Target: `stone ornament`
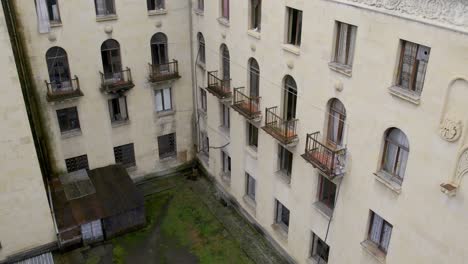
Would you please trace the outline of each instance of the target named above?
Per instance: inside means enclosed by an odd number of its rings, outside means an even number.
[[[460,121],[454,121],[447,118],[447,119],[444,120],[440,126],[440,134],[443,139],[449,142],[453,142],[457,141],[460,137],[462,133],[462,122]]]
[[[113,27],[110,25],[106,25],[104,29],[105,33],[107,34],[111,34],[113,31]]]
[[[161,21],[157,21],[155,24],[155,25],[157,28],[161,28],[162,26],[162,22]]]
[[[294,62],[290,60],[290,61],[287,62],[287,67],[292,70],[294,67]]]
[[[256,46],[253,44],[252,43],[250,47],[253,52],[257,51],[256,50]]]
[[[55,42],[57,39],[56,35],[54,34],[56,33],[50,32],[49,32],[48,36],[48,40],[51,42]]]
[[[344,87],[343,83],[341,81],[337,81],[334,86],[336,91],[341,92],[343,91]]]
[[[464,175],[468,173],[468,147],[465,147],[464,149],[459,156],[458,161],[456,167],[455,174],[453,179],[447,183],[444,183],[440,185],[441,189],[442,192],[451,197],[456,195],[456,193],[458,190]]]
[[[414,16],[418,18],[431,20],[435,22],[463,28],[468,32],[468,1],[464,0],[331,0],[329,1],[348,2],[365,5],[385,12],[394,14],[397,13]]]

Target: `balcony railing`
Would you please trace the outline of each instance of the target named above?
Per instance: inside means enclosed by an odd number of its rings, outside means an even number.
[[[100,72],[101,78],[101,91],[108,93],[119,93],[124,92],[134,87],[134,84],[132,79],[131,70],[127,67],[126,69],[118,72],[104,73]]]
[[[302,156],[303,158],[317,168],[324,174],[331,179],[335,178],[335,177],[344,175],[345,171],[346,163],[346,148],[340,148],[330,147],[324,144],[320,140],[320,132],[316,132],[311,134],[307,134],[307,138],[306,143],[305,152]]]
[[[261,115],[260,104],[260,97],[252,97],[245,95],[242,91],[245,89],[243,87],[239,88],[234,88],[234,95],[232,108],[237,111],[249,120],[257,118]]]
[[[210,71],[212,72],[208,72],[208,84],[207,91],[214,95],[220,99],[230,98],[232,94],[231,89],[231,80],[223,80],[217,77],[218,73],[217,71]]]
[[[160,64],[149,64],[149,76],[148,78],[150,82],[158,82],[176,79],[180,78],[178,66],[178,62],[177,60],[173,60],[172,62]]]
[[[83,96],[83,94],[80,88],[78,76],[74,76],[74,78],[68,81],[52,82],[45,81],[47,88],[47,101],[52,102],[56,102],[66,100]]]
[[[270,108],[266,108],[265,126],[262,129],[282,143],[286,145],[293,143],[297,141],[297,135],[296,131],[298,119],[285,120],[275,113],[279,107],[272,107]]]

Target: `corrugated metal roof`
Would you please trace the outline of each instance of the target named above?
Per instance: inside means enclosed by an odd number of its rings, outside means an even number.
[[[52,253],[48,252],[50,253],[45,253],[41,255],[31,258],[22,261],[16,262],[14,263],[19,264],[54,264]]]

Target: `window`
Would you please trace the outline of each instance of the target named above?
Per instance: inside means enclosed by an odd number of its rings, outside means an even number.
[[[260,71],[259,66],[257,62],[253,57],[249,61],[249,79],[250,93],[250,97],[253,98],[259,97],[260,78]]]
[[[405,134],[400,130],[396,128],[390,128],[386,133],[385,137],[385,141],[384,152],[382,162],[382,170],[391,176],[394,181],[400,184],[402,183],[406,169],[407,161],[409,154],[409,143],[407,138]]]
[[[70,107],[72,108],[68,108],[57,110],[57,114],[59,126],[62,133],[75,130],[79,130],[80,126],[78,114],[77,107]]]
[[[288,16],[287,24],[288,28],[287,29],[287,38],[286,40],[287,44],[295,45],[296,46],[300,46],[301,44],[302,19],[302,11],[288,7],[287,10],[287,18]]]
[[[261,30],[261,0],[250,0],[250,29],[254,31],[260,32]]]
[[[161,10],[165,9],[165,0],[147,0],[147,6],[148,10]]]
[[[319,195],[318,197],[320,202],[329,208],[333,210],[335,205],[336,189],[336,185],[332,182],[326,178],[322,176],[320,176],[319,181],[320,181],[319,186]]]
[[[177,154],[176,143],[176,135],[175,133],[171,133],[163,136],[159,136],[158,138],[159,154],[160,159],[162,159],[174,156]]]
[[[165,88],[163,89],[155,90],[155,96],[156,112],[159,112],[170,111],[173,109],[172,106],[172,89],[170,88]]]
[[[197,35],[199,48],[199,52],[198,53],[199,57],[199,62],[203,64],[205,64],[206,60],[205,45],[205,41],[203,36],[202,33],[199,32]]]
[[[89,170],[89,167],[87,155],[81,155],[83,156],[79,156],[71,158],[65,160],[67,171],[69,173],[75,171],[77,171],[83,169]]]
[[[49,75],[50,83],[53,90],[59,90],[57,91],[67,90],[72,88],[69,65],[66,51],[62,48],[58,47],[51,47],[46,53],[46,58]]]
[[[151,47],[152,61],[153,65],[157,65],[160,72],[168,71],[170,67],[166,64],[169,62],[168,55],[168,44],[167,37],[165,34],[161,33],[157,33],[152,36],[151,41]]]
[[[296,115],[297,95],[297,86],[295,81],[290,75],[286,76],[284,80],[283,109],[283,119],[287,120],[291,120],[295,119]]]
[[[340,22],[336,22],[337,26],[336,35],[335,51],[334,55],[333,62],[350,67],[352,68],[355,45],[357,27],[355,26]]]
[[[114,147],[114,154],[116,163],[121,165],[126,168],[136,166],[135,155],[134,148],[134,144],[132,143],[120,146]]]
[[[230,177],[231,173],[231,158],[226,152],[222,151],[221,150],[222,166],[222,172],[224,176]]]
[[[204,0],[197,0],[197,6],[198,10],[203,11],[204,11]]]
[[[114,0],[95,0],[96,15],[99,16],[115,15],[116,14]]]
[[[314,233],[312,233],[312,242],[311,253],[311,257],[316,260],[320,263],[324,264],[328,263],[329,250],[330,250],[329,246],[321,239]]]
[[[255,201],[256,191],[256,181],[252,176],[247,173],[246,174],[246,195],[254,201]]]
[[[338,147],[343,146],[344,133],[345,127],[346,114],[346,110],[343,104],[337,99],[331,99],[329,103],[328,122],[327,139],[327,143],[333,147]]]
[[[109,109],[111,121],[112,123],[117,122],[123,122],[128,120],[128,114],[126,98],[125,96],[115,98],[111,99],[108,101],[109,105]]]
[[[420,95],[422,91],[427,67],[430,54],[430,48],[425,46],[402,40],[401,43],[401,49],[399,69],[398,74],[397,85],[402,88]]]
[[[200,88],[200,105],[201,109],[205,112],[207,112],[207,95],[206,91],[202,88]]]
[[[280,145],[278,145],[279,151],[278,149],[279,167],[279,171],[288,176],[289,177],[290,177],[292,172],[293,154],[285,148]]]
[[[47,7],[49,19],[51,23],[59,23],[61,22],[60,17],[58,2],[58,0],[46,0]]]
[[[101,50],[101,55],[103,64],[104,76],[106,80],[114,81],[118,81],[122,79],[122,67],[120,51],[120,45],[117,41],[112,39],[109,39],[102,43]]]
[[[248,146],[255,148],[255,149],[258,148],[258,128],[250,123],[247,123],[248,131]]]
[[[230,80],[230,56],[229,51],[226,45],[222,43],[221,48],[221,58],[222,62],[221,64],[222,68],[221,68],[223,79],[224,80]]]
[[[277,200],[276,201],[276,217],[275,222],[287,232],[289,227],[290,213],[289,209],[284,206],[284,205]]]
[[[220,0],[221,2],[221,17],[227,20],[229,20],[230,14],[229,4],[229,0]]]
[[[230,110],[229,106],[222,104],[221,103],[221,108],[222,122],[221,126],[225,128],[230,128]]]
[[[378,215],[371,211],[371,219],[369,228],[368,239],[376,245],[382,252],[387,253],[388,248],[390,241],[393,226],[386,221]]]
[[[209,156],[209,148],[210,150],[209,142],[209,138],[206,132],[200,132],[200,137],[201,143],[200,141],[201,146],[200,151],[201,153],[207,156]]]

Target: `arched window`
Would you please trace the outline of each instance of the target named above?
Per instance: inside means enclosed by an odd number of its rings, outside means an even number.
[[[205,40],[202,33],[200,31],[197,35],[198,42],[199,48],[199,60],[201,63],[205,63],[206,62],[205,47]]]
[[[52,88],[57,89],[66,89],[71,87],[71,83],[70,72],[67,55],[66,51],[60,47],[51,47],[46,53],[46,58],[49,76],[50,81]]]
[[[343,142],[345,126],[346,114],[346,110],[344,106],[341,101],[335,98],[330,100],[329,104],[328,117],[328,121],[327,140],[330,145],[335,146],[342,146]]]
[[[151,41],[151,48],[153,66],[154,65],[168,64],[168,43],[166,35],[162,33],[157,33],[152,36]]]
[[[222,43],[221,48],[221,52],[222,68],[222,72],[223,80],[230,80],[230,56],[229,51],[226,45]]]
[[[287,75],[284,79],[284,93],[283,100],[284,98],[283,105],[283,118],[287,120],[290,120],[295,119],[296,115],[297,95],[297,86],[295,81],[291,76]]]
[[[391,176],[393,180],[400,184],[402,183],[404,176],[406,168],[409,151],[409,143],[407,138],[405,134],[400,130],[396,128],[389,128],[385,134],[385,142],[383,155],[382,160],[382,167],[381,169]]]
[[[255,97],[259,97],[260,77],[259,79],[260,74],[260,70],[257,61],[253,58],[252,57],[249,61],[249,77],[250,93],[250,97],[254,98]]]
[[[121,78],[122,73],[122,67],[120,51],[120,45],[117,41],[112,39],[107,39],[109,40],[104,41],[101,47],[101,53],[105,78],[108,79]]]

